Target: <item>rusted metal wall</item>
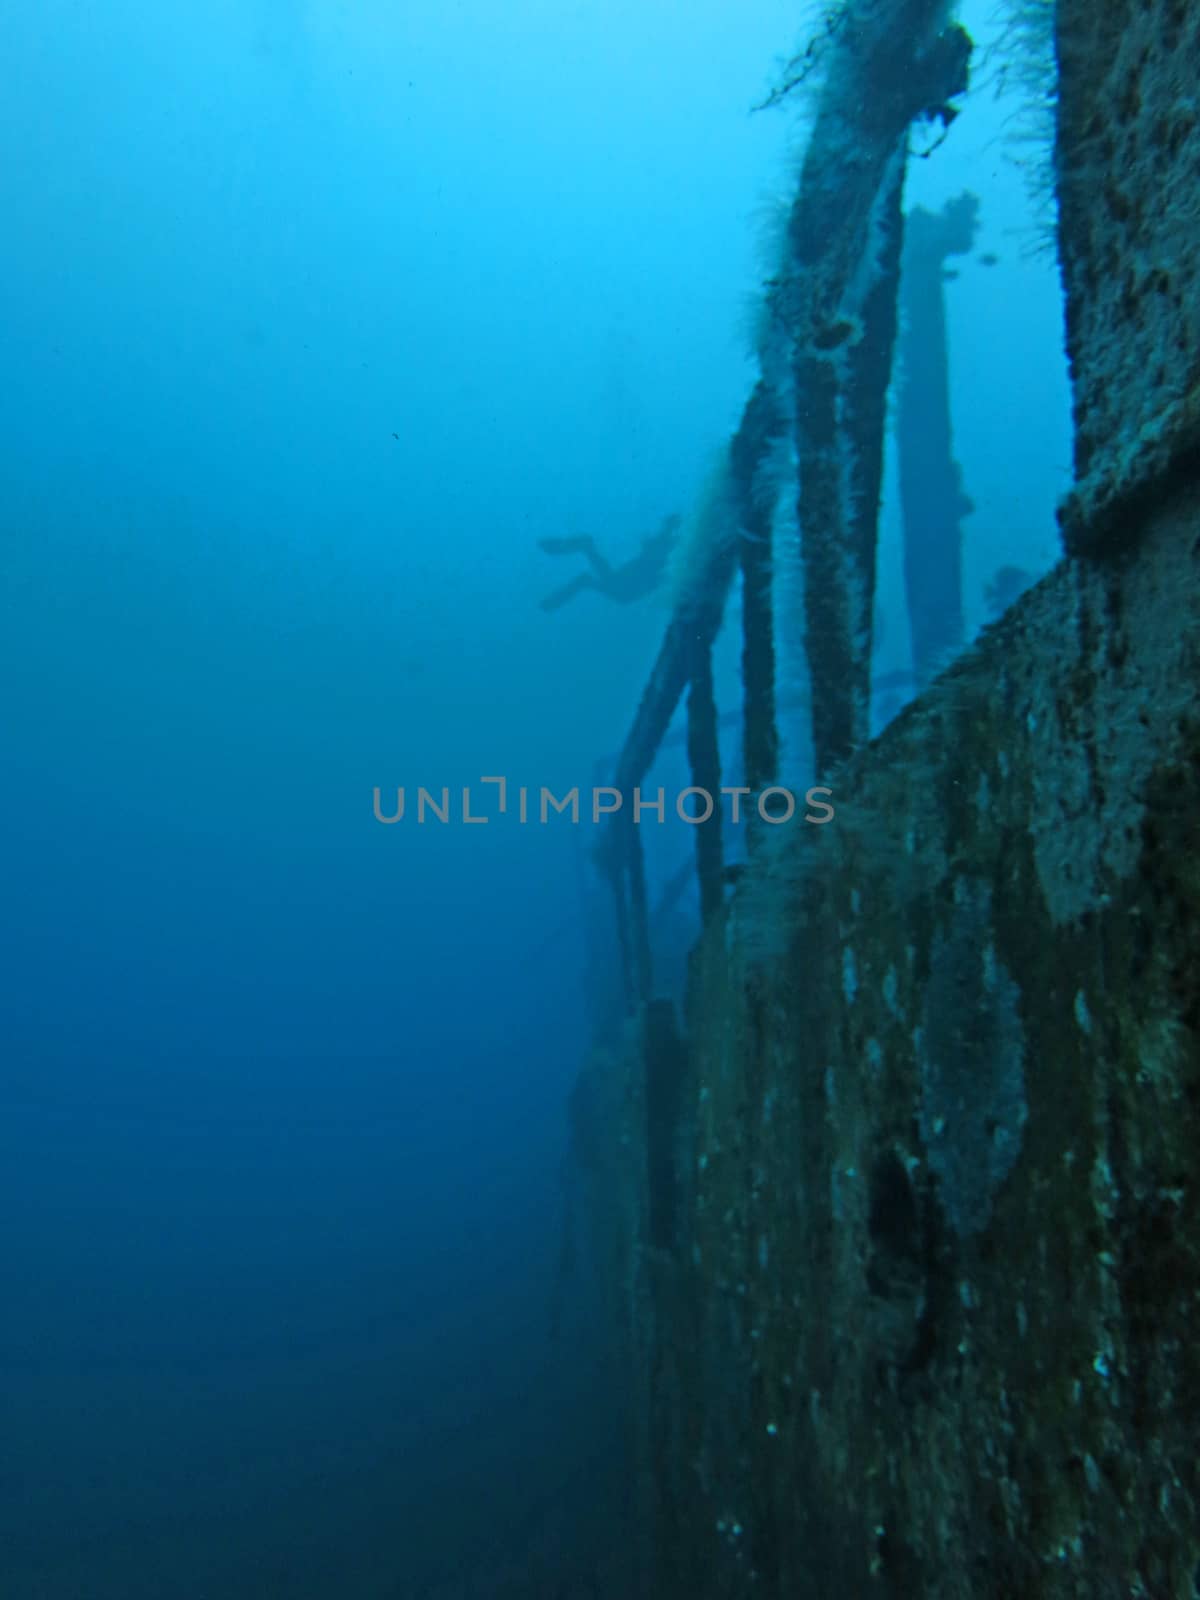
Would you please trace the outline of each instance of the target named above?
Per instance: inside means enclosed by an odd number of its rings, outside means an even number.
[[[1165,475],[1194,473],[1200,446],[1200,12],[1189,0],[1064,0],[1058,9],[1057,41],[1060,69],[1058,180],[1062,220],[1062,261],[1068,308],[1067,331],[1075,398],[1077,490],[1065,508],[1064,530],[1070,549],[1132,542]]]

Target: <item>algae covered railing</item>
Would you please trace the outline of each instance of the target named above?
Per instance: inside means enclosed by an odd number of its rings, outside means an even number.
[[[759,794],[777,779],[776,634],[801,634],[808,674],[815,771],[826,776],[866,741],[869,729],[872,618],[887,395],[894,357],[903,227],[902,193],[913,125],[953,120],[952,99],[966,90],[971,43],[942,0],[846,0],[828,14],[820,35],[793,64],[771,104],[802,87],[816,98],[812,129],[787,217],[781,260],[766,287],[758,346],[760,376],[725,455],[727,526],[706,539],[688,572],[612,778],[621,796],[632,794],[650,770],[680,702],[687,694],[687,746],[693,786],[713,797],[721,788],[717,709],[713,692],[713,649],[736,572],[742,578],[743,784]],[[634,810],[625,805],[609,822],[600,858],[614,895],[627,1003],[631,1010],[649,1000],[653,988],[645,864]],[[775,617],[772,542],[776,508],[781,494],[792,495],[800,525],[803,615]],[[718,808],[695,829],[701,911],[706,922],[722,905],[725,868]]]

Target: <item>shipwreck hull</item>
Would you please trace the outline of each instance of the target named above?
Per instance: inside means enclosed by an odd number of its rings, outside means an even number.
[[[1197,17],[1174,2],[1101,9],[1066,0],[1058,8],[1060,246],[1078,430],[1077,487],[1063,508],[1066,559],[884,733],[830,776],[837,816],[831,826],[774,830],[698,943],[680,1040],[644,1008],[629,1024],[624,1051],[590,1064],[609,1135],[594,1187],[617,1339],[623,1353],[645,1595],[727,1596],[1192,1597],[1200,1558],[1196,1437],[1200,1414],[1200,839],[1200,495],[1196,444],[1200,224],[1179,214],[1200,179],[1200,137],[1188,93],[1200,55]]]

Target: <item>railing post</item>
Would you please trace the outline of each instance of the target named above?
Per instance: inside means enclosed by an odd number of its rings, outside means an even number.
[[[711,799],[711,812],[705,819],[696,823],[696,859],[699,884],[702,922],[706,925],[723,904],[723,859],[720,802],[721,777],[717,714],[714,690],[711,646],[697,649],[687,704],[688,753],[692,784]]]
[[[971,250],[977,226],[978,200],[966,193],[934,214],[917,207],[907,217],[902,276],[902,301],[904,313],[896,426],[901,503],[904,533],[904,572],[912,645],[913,668],[918,688],[923,688],[963,645],[962,576],[962,519],[973,507],[963,491],[961,471],[954,457],[949,394],[948,354],[943,272],[946,258]]]

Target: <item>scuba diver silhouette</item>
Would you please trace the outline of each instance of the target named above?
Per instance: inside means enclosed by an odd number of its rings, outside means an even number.
[[[682,520],[678,514],[665,517],[657,533],[646,537],[637,555],[615,567],[602,555],[590,535],[561,538],[546,538],[538,541],[539,548],[551,555],[582,554],[590,567],[545,597],[539,604],[544,611],[556,611],[584,590],[594,590],[621,604],[628,604],[654,591],[661,581]]]

